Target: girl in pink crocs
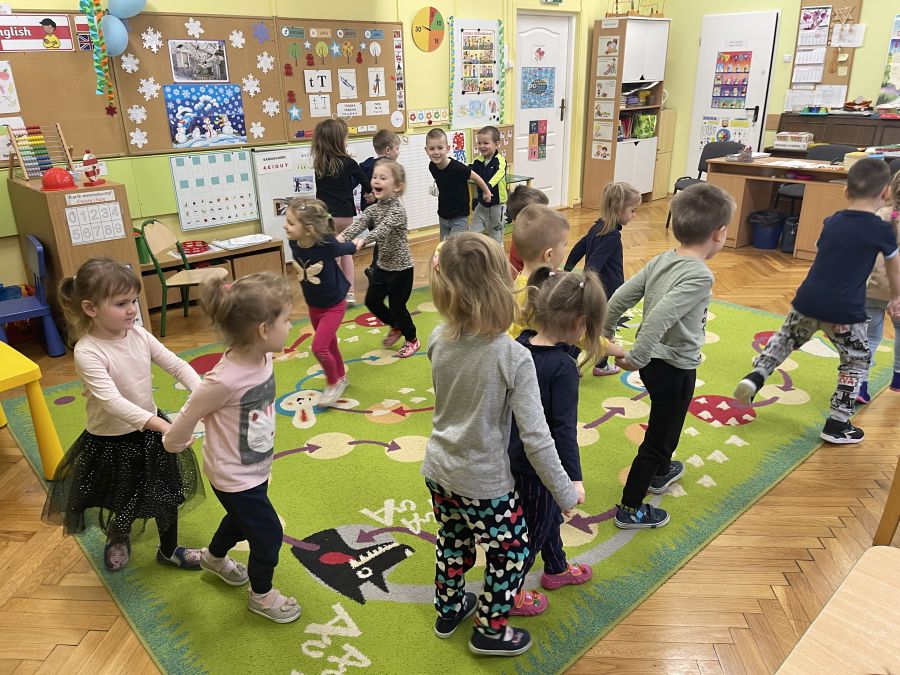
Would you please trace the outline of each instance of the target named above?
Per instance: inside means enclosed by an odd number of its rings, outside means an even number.
[[[577,432],[579,368],[595,363],[600,352],[602,331],[606,308],[606,300],[602,285],[596,273],[556,273],[548,267],[541,267],[534,271],[528,281],[525,312],[528,317],[527,325],[535,325],[538,331],[525,329],[516,340],[529,351],[534,361],[545,417],[563,467],[571,480],[580,486],[582,479]],[[540,584],[548,591],[566,585],[586,583],[593,575],[590,566],[582,563],[572,564],[567,561],[560,533],[563,518],[560,509],[526,457],[517,424],[514,418],[509,445],[510,464],[528,528],[530,549],[523,572],[528,573],[539,551],[545,564]],[[548,606],[547,597],[537,591],[526,591],[523,587],[517,595],[511,616],[532,616],[542,613]],[[575,343],[593,345],[593,353],[581,354]]]

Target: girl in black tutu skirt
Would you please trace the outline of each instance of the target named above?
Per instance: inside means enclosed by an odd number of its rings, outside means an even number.
[[[154,518],[161,540],[155,557],[159,563],[192,570],[199,569],[200,550],[177,545],[178,510],[204,494],[195,456],[189,449],[177,455],[165,452],[161,438],[170,426],[170,421],[154,404],[151,364],[156,363],[192,391],[200,382],[199,376],[188,364],[164,347],[153,335],[134,323],[139,314],[138,300],[140,281],[128,267],[105,257],[85,261],[75,276],[62,280],[58,296],[65,313],[71,338],[77,339],[74,349],[75,370],[83,382],[87,416],[86,430],[76,439],[57,469],[44,510],[45,519],[63,524],[67,534],[85,530],[85,510],[99,508],[99,524],[107,536],[103,559],[107,570],[119,570],[129,562],[132,523]]]

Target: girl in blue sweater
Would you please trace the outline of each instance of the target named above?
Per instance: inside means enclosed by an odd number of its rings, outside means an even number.
[[[599,276],[608,299],[624,282],[623,248],[621,238],[621,228],[632,220],[641,202],[641,194],[630,184],[623,182],[609,183],[604,190],[601,205],[601,216],[585,235],[573,248],[564,266],[565,271],[571,271],[581,259],[585,258],[584,271],[592,270]],[[593,376],[615,375],[621,371],[618,367],[608,363],[608,357],[603,357],[593,369]]]

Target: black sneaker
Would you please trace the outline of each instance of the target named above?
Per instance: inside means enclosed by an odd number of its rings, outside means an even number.
[[[829,443],[838,444],[853,444],[862,442],[864,439],[864,431],[848,422],[841,422],[832,418],[828,418],[823,429],[820,433],[820,438]]]
[[[473,614],[477,606],[477,597],[475,593],[467,592],[464,596],[461,608],[456,616],[452,618],[446,618],[438,617],[435,623],[434,632],[437,637],[444,639],[451,637],[459,625],[467,618]]]
[[[764,383],[764,377],[756,371],[752,371],[739,382],[732,397],[746,406],[749,406],[757,393]]]
[[[669,522],[669,515],[665,510],[657,508],[645,503],[636,509],[634,509],[618,505],[617,512],[614,519],[615,526],[621,529],[646,529],[662,527]]]
[[[663,475],[657,475],[652,478],[649,488],[649,492],[656,494],[662,494],[670,484],[678,480],[684,475],[685,469],[684,464],[679,461],[671,461],[669,465],[669,469],[667,473]]]
[[[495,637],[487,636],[475,630],[469,642],[470,651],[476,654],[490,656],[517,656],[530,649],[532,642],[530,634],[525,630],[507,626],[505,632]]]

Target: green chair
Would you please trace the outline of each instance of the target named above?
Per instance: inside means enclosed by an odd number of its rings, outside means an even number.
[[[144,243],[149,254],[161,287],[161,314],[160,337],[166,336],[166,323],[168,292],[169,287],[181,289],[183,316],[188,317],[190,300],[190,287],[199,285],[208,279],[228,276],[227,270],[220,268],[210,268],[192,269],[180,243],[167,226],[155,219],[148,219],[143,222],[140,229],[133,228]],[[183,268],[167,279],[159,262],[159,256],[166,255],[171,251],[176,251],[180,257]]]

